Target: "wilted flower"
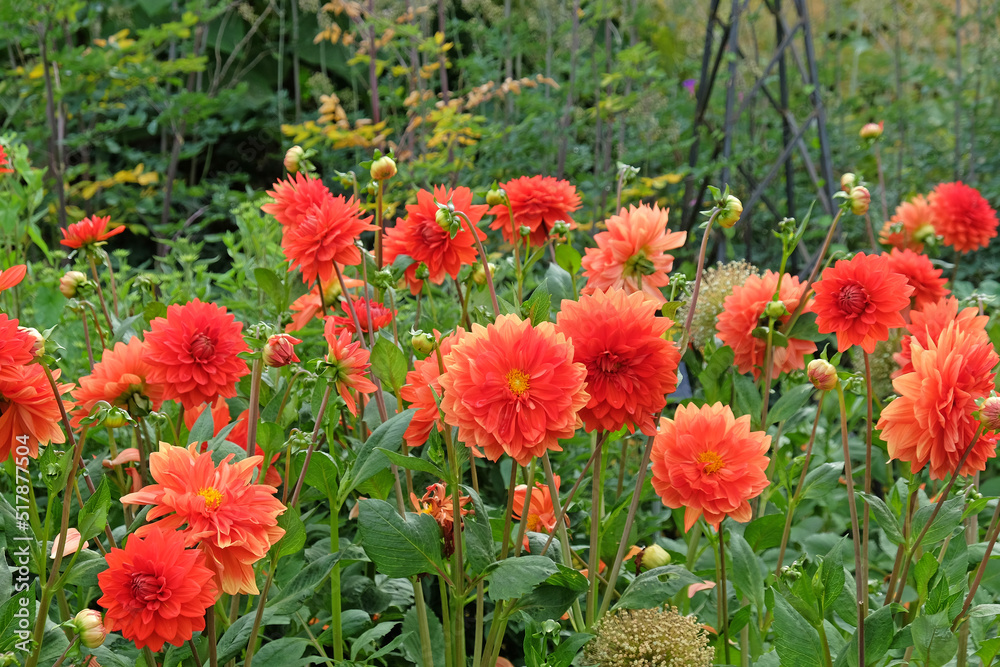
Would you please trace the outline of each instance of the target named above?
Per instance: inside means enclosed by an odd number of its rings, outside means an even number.
[[[454,504],[453,497],[447,494],[446,486],[440,483],[436,483],[427,487],[426,493],[418,501],[415,494],[411,493],[411,502],[417,512],[428,514],[437,522],[441,530],[444,544],[443,549],[444,556],[448,557],[453,553],[454,545]],[[458,505],[461,517],[469,514],[472,510],[464,508],[467,504],[471,504],[471,496],[460,496]]]
[[[606,667],[709,667],[713,663],[714,649],[710,647],[708,634],[695,617],[681,615],[675,607],[629,610],[625,609],[611,611],[596,627],[596,636],[587,646],[584,654],[586,663]]]

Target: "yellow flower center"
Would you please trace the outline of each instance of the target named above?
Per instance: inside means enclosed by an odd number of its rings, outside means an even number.
[[[725,467],[725,463],[720,455],[713,451],[710,450],[700,453],[697,457],[698,462],[703,463],[704,467],[703,472],[710,475],[716,473]]]
[[[512,369],[507,373],[506,378],[509,389],[518,397],[528,391],[529,387],[529,383],[530,375],[519,369]]]
[[[205,499],[206,509],[211,510],[217,509],[223,501],[224,497],[223,493],[212,487],[207,487],[199,490],[197,494]]]
[[[541,523],[540,515],[529,513],[527,520],[526,530],[532,532],[541,532],[538,530]]]

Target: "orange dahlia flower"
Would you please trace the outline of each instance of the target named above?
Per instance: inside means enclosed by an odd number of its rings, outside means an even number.
[[[443,430],[438,401],[442,395],[440,380],[441,373],[437,353],[433,351],[426,359],[414,361],[414,370],[407,372],[406,383],[400,390],[400,397],[416,410],[404,434],[404,439],[409,447],[418,447],[426,443],[432,428],[439,432]],[[442,358],[448,355],[453,345],[465,335],[465,330],[460,327],[452,334],[441,339],[438,331],[434,331],[435,339],[440,339],[440,353]]]
[[[249,410],[244,410],[233,420],[227,401],[219,397],[211,407],[210,411],[213,427],[213,436],[218,436],[226,426],[232,423],[234,427],[225,435],[225,440],[241,447],[250,455],[248,443],[248,422]],[[279,458],[279,454],[273,454],[264,482],[268,485],[276,487],[282,483],[282,478],[274,465]],[[184,412],[185,427],[190,431],[208,406],[204,404]],[[257,464],[256,468],[259,472],[263,467],[264,452],[259,446],[255,444],[253,455],[260,458],[261,462]]]
[[[359,324],[363,332],[376,331],[389,325],[398,311],[386,307],[383,303],[365,298],[351,299],[351,305],[342,304],[345,309],[349,307],[353,308]],[[348,316],[333,316],[332,318],[338,328],[342,327],[353,334],[355,330],[354,321],[348,312]],[[369,322],[369,309],[371,313],[371,319]]]
[[[513,224],[507,205],[499,205],[492,207],[487,214],[497,216],[489,228],[501,230],[504,238],[511,244],[521,242],[520,227],[525,226],[530,228],[529,244],[538,247],[545,245],[554,224],[559,221],[566,222],[571,230],[577,226],[570,215],[580,207],[581,201],[575,187],[567,181],[547,176],[528,177],[524,176],[501,184],[510,203],[510,208],[513,212]]]
[[[989,316],[981,316],[976,308],[968,307],[959,312],[959,301],[953,297],[948,297],[917,310],[911,311],[911,322],[907,326],[907,330],[910,335],[902,338],[900,352],[894,354],[894,359],[901,369],[892,375],[896,377],[914,370],[911,361],[911,345],[915,342],[925,349],[929,348],[931,341],[936,341],[949,324],[956,321],[958,329],[987,341],[989,337],[985,330],[989,320]]]
[[[942,242],[960,252],[965,253],[987,246],[990,239],[996,237],[998,221],[996,212],[977,189],[959,182],[939,184],[927,198],[934,213],[934,224],[936,232],[942,237]]]
[[[370,355],[369,350],[361,349],[360,342],[351,342],[352,332],[337,327],[333,317],[329,317],[326,321],[324,336],[329,348],[327,363],[331,365],[332,374],[331,379],[335,384],[348,409],[352,415],[357,415],[357,407],[350,390],[365,394],[376,392],[376,386],[365,376],[370,365],[369,361]]]
[[[935,233],[934,226],[934,211],[924,196],[918,194],[910,201],[899,204],[891,218],[885,222],[879,236],[879,240],[882,244],[890,246],[900,250],[909,249],[919,253],[923,251],[924,245],[923,241],[926,237]]]
[[[889,329],[906,325],[900,311],[909,306],[909,297],[913,291],[905,276],[890,271],[887,257],[859,253],[850,260],[838,260],[834,266],[825,269],[820,280],[814,284],[815,296],[812,309],[817,315],[817,325],[820,333],[836,333],[839,352],[845,351],[854,345],[859,345],[869,354],[874,353],[876,342],[888,340]]]
[[[13,173],[13,169],[10,168],[10,161],[5,149],[4,146],[0,145],[0,173]]]
[[[526,531],[551,533],[556,527],[557,519],[551,494],[548,484],[536,483],[529,496],[527,492],[527,486],[523,484],[516,486],[514,495],[512,517],[517,520],[521,520],[525,505],[525,498],[528,496]],[[558,493],[560,484],[560,476],[553,475],[553,480]],[[568,517],[564,515],[564,519],[567,525],[569,524]]]
[[[716,530],[727,515],[739,522],[749,521],[752,515],[749,500],[760,494],[769,484],[766,474],[770,436],[763,432],[751,430],[750,416],[735,418],[730,408],[719,403],[699,407],[692,404],[678,406],[673,419],[660,418],[660,431],[654,441],[652,453],[652,484],[666,506],[674,509],[685,508],[685,531],[689,530],[701,515]]]
[[[0,271],[0,292],[7,290],[19,284],[23,279],[26,273],[27,267],[23,264],[18,265],[14,265],[7,269]]]
[[[111,220],[110,216],[101,217],[97,216],[89,216],[77,223],[69,225],[67,229],[60,229],[63,238],[60,243],[71,248],[78,249],[84,246],[89,246],[104,242],[111,237],[124,232],[126,228],[122,225],[108,229]]]
[[[72,426],[78,427],[82,419],[88,416],[98,402],[104,401],[113,406],[125,409],[134,417],[141,417],[153,410],[159,410],[162,405],[165,387],[147,380],[152,368],[144,357],[147,345],[136,336],[127,343],[117,342],[112,350],[105,350],[100,361],[95,364],[90,374],[79,379],[79,386],[73,392],[76,408],[73,415]]]
[[[146,347],[145,360],[149,366],[146,382],[164,385],[163,399],[178,399],[186,410],[220,397],[230,398],[236,395],[235,387],[238,380],[249,373],[246,362],[237,355],[249,350],[241,334],[243,325],[223,307],[196,299],[184,305],[168,306],[166,318],[158,317],[151,322],[151,331],[146,334]]]
[[[216,467],[210,452],[197,453],[197,442],[186,448],[160,443],[160,449],[149,456],[150,473],[155,482],[121,498],[123,504],[154,505],[147,515],[147,521],[162,520],[141,526],[136,534],[145,535],[155,531],[183,529],[188,546],[199,545],[206,555],[206,564],[215,574],[217,585],[227,594],[258,594],[253,567],[286,532],[277,525],[277,517],[287,509],[275,496],[276,488],[253,482],[254,469],[262,461],[259,456],[232,463],[230,454]]]
[[[447,493],[447,487],[441,483],[436,483],[427,487],[426,493],[418,500],[412,491],[410,497],[412,503],[417,512],[430,515],[438,524],[441,530],[443,541],[443,551],[445,557],[450,557],[454,551],[454,504],[453,497]],[[473,511],[465,506],[471,503],[471,496],[459,496],[459,511],[461,518]],[[460,530],[464,530],[464,523],[460,519]]]
[[[261,209],[272,216],[283,226],[294,226],[302,221],[314,206],[319,206],[332,195],[327,187],[323,184],[321,180],[304,173],[300,172],[288,176],[286,180],[277,180],[267,194],[276,201],[263,205]]]
[[[105,558],[109,568],[96,575],[103,595],[97,602],[107,610],[103,624],[108,631],[120,631],[125,638],[135,643],[137,647],[160,651],[164,644],[179,646],[205,628],[205,612],[215,604],[217,593],[212,571],[206,567],[204,553],[195,549],[186,549],[184,536],[175,531],[148,530],[145,536],[133,535],[128,538],[124,549],[112,548]]]
[[[61,414],[58,403],[41,366],[37,364],[23,366],[19,365],[0,368],[0,462],[6,461],[17,446],[26,445],[32,458],[37,458],[39,445],[65,442],[65,436],[60,425]],[[72,389],[72,384],[57,384],[58,392],[63,395]],[[52,374],[58,380],[60,372],[57,368]]]
[[[417,268],[422,262],[429,271],[428,280],[440,286],[447,275],[455,279],[462,266],[474,263],[478,255],[475,239],[464,221],[455,236],[436,222],[438,203],[444,204],[450,201],[456,210],[466,214],[480,240],[485,240],[487,236],[476,227],[489,207],[485,205],[472,205],[473,193],[466,187],[453,189],[437,186],[432,193],[425,190],[418,191],[416,204],[406,206],[407,217],[397,221],[395,226],[387,230],[384,242],[385,262],[392,263],[398,255],[407,255],[415,261],[405,270],[405,275],[411,294],[416,295],[421,292],[424,281],[416,277]]]
[[[6,314],[0,313],[0,369],[11,366],[28,364],[33,361],[35,356],[34,352],[35,338],[19,326],[19,321],[15,319],[8,319]]]
[[[724,300],[724,307],[718,317],[716,326],[719,338],[734,351],[734,362],[740,373],[752,372],[755,380],[759,378],[765,363],[766,351],[766,340],[753,336],[753,331],[760,326],[766,306],[775,298],[783,302],[788,312],[776,321],[786,325],[802,298],[805,287],[796,277],[785,274],[781,281],[780,293],[775,297],[778,286],[778,273],[769,270],[762,276],[749,276],[744,284],[735,286],[731,294]],[[787,346],[772,346],[772,379],[783,373],[804,368],[804,356],[816,351],[815,342],[789,337]]]
[[[642,292],[651,300],[663,304],[666,300],[659,289],[669,284],[668,272],[672,269],[674,257],[666,252],[684,245],[687,232],[671,232],[667,227],[669,210],[642,204],[637,207],[624,208],[606,221],[608,231],[599,233],[594,238],[597,248],[587,248],[582,263],[587,283],[583,290],[583,294],[590,294],[597,290],[622,289],[629,293]]]
[[[908,249],[904,250],[893,249],[885,256],[888,258],[889,270],[905,276],[909,285],[914,289],[911,295],[912,308],[919,309],[935,303],[950,293],[944,286],[948,280],[942,277],[943,269],[935,268],[928,257]]]
[[[910,462],[913,474],[929,464],[931,479],[944,479],[948,474],[970,475],[985,469],[986,461],[995,455],[996,434],[981,434],[961,469],[955,471],[959,461],[975,435],[980,423],[973,415],[978,409],[977,401],[986,397],[994,387],[994,368],[1000,359],[989,340],[975,334],[961,330],[956,322],[951,322],[936,340],[930,340],[926,349],[918,342],[912,342],[911,349],[913,371],[893,379],[893,387],[899,396],[883,409],[877,427],[887,445],[890,458]]]
[[[296,225],[288,225],[283,228],[281,247],[290,262],[289,271],[299,268],[305,284],[313,284],[318,278],[323,285],[332,282],[335,274],[334,262],[344,265],[358,265],[361,261],[361,253],[354,243],[362,232],[375,229],[374,225],[370,224],[371,216],[364,217],[355,198],[346,199],[342,196],[324,198],[320,204],[313,205]]]
[[[458,436],[476,456],[485,456],[495,462],[505,452],[522,466],[549,450],[562,451],[557,440],[573,436],[580,423],[577,412],[587,404],[589,396],[585,390],[587,371],[583,364],[573,362],[573,345],[547,321],[535,326],[515,315],[502,315],[486,328],[473,323],[472,331],[455,344],[444,360],[445,372],[440,379],[443,395],[441,406],[446,424],[460,428]]]
[[[631,434],[637,429],[648,435],[656,434],[655,418],[666,404],[666,396],[675,390],[678,381],[676,370],[680,360],[680,353],[674,344],[664,338],[664,334],[674,324],[670,318],[656,316],[657,305],[639,293],[626,294],[622,289],[595,292],[576,301],[563,300],[555,329],[571,340],[574,351],[574,361],[583,364],[587,370],[586,390],[590,398],[579,414],[588,432],[600,429],[613,432],[627,426]]]
[[[320,295],[319,286],[313,286],[311,290],[294,301],[289,308],[292,312],[292,322],[286,325],[285,332],[290,333],[302,329],[314,318],[323,320],[325,316],[323,310],[324,305],[329,310],[333,310],[341,293],[341,287],[338,280],[334,279],[331,283],[325,284],[322,299]],[[364,282],[344,275],[344,282],[347,289],[363,286]]]

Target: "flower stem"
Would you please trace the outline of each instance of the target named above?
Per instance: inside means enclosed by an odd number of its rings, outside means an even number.
[[[722,631],[725,660],[726,665],[730,663],[729,633],[728,630],[728,605],[727,582],[725,559],[725,540],[722,522],[720,522],[718,537],[718,551],[719,581],[717,593],[718,622]]]
[[[864,351],[867,410],[866,433],[866,453],[864,479],[865,494],[871,494],[872,486],[872,442],[873,416],[873,387],[871,374],[870,355]],[[869,576],[869,561],[870,521],[870,509],[867,502],[863,508],[863,518],[862,559],[865,569],[863,578],[866,588]],[[868,597],[866,594],[864,602],[866,617],[868,609]]]
[[[477,245],[478,250],[484,270],[487,284],[490,294],[495,315],[499,316],[501,312],[498,302],[495,287],[489,265],[488,259],[482,242],[479,237],[478,230],[464,213],[456,211],[456,214],[465,222]]]
[[[693,289],[691,299],[688,305],[688,312],[685,320],[680,349],[682,356],[686,348],[687,343],[690,339],[690,333],[701,285],[703,275],[708,242],[713,223],[721,211],[717,206],[709,218],[705,229],[699,254],[698,265]]]
[[[383,211],[383,195],[384,181],[380,180],[378,182],[376,198],[376,223],[375,254],[376,266],[381,270],[383,266],[383,238],[385,233]]]
[[[96,264],[93,256],[88,256],[90,266],[94,279],[96,290],[102,310],[108,324],[109,330],[113,335],[114,332],[114,327],[112,319],[104,298],[103,291],[100,278],[97,271]]]
[[[249,455],[253,455],[257,441],[257,435],[260,412],[260,390],[263,368],[263,358],[257,357],[252,361],[251,380],[247,424],[247,450]],[[264,467],[268,461],[264,461],[258,483],[264,484]]]
[[[952,633],[956,630],[962,622],[969,609],[975,594],[982,580],[987,565],[990,559],[1000,531],[1000,502],[998,502],[991,521],[987,546],[981,562],[977,568],[975,576],[964,602],[963,607],[960,613],[955,619],[951,627]]]
[[[215,608],[213,604],[206,612],[206,621],[205,632],[208,640],[209,656],[209,667],[218,667],[217,643],[218,639],[215,620]],[[248,649],[247,665],[252,658],[252,651]],[[263,603],[259,606],[263,609]]]
[[[806,450],[805,459],[798,483],[789,503],[775,571],[775,576],[779,575],[783,562],[789,538],[793,515],[801,496],[808,471],[819,420],[822,413],[822,408],[827,392],[823,391],[820,396],[816,415]]]
[[[554,512],[557,517],[556,527],[562,548],[563,564],[572,568],[572,551],[564,519],[565,514],[560,505],[558,488],[557,487],[547,451],[542,457],[543,466],[553,505]],[[578,600],[573,600],[571,620],[575,629],[579,631],[585,627],[582,611]],[[549,539],[541,553],[543,556],[552,539],[551,533]],[[585,474],[585,470],[581,475]]]
[[[332,634],[334,661],[342,661],[344,657],[342,622],[341,583],[339,561],[330,572],[331,614],[330,627]],[[330,542],[331,553],[339,552],[339,507],[331,507],[330,526],[331,535]]]
[[[510,537],[515,490],[517,483],[517,465],[512,460],[508,490],[507,501],[505,515],[505,522],[502,537],[500,561],[506,559],[508,555],[510,546]]]
[[[600,528],[602,518],[603,492],[603,472],[602,449],[605,438],[603,432],[596,438],[594,453],[595,462],[592,473],[592,486],[589,558],[588,563],[590,584],[587,597],[587,627],[592,628],[597,620],[598,602],[599,593],[597,579],[599,564]],[[525,508],[523,515],[528,514]]]
[[[865,665],[864,609],[865,609],[864,599],[867,595],[867,586],[862,577],[864,572],[861,553],[860,534],[856,504],[852,470],[848,440],[847,411],[842,384],[838,383],[837,388],[841,422],[841,429],[845,470],[855,561],[856,597],[858,617],[857,627],[858,639],[858,665]]]
[[[522,467],[522,472],[526,487],[525,499],[522,508],[517,538],[513,546],[515,557],[519,556],[525,537],[529,514],[530,500],[533,494],[534,488],[535,469],[536,459],[532,458],[531,463],[526,467]]]
[[[109,286],[112,297],[112,306],[115,317],[118,318],[120,311],[116,283],[114,273],[111,262],[110,256],[105,250],[104,255],[109,277]]]
[[[562,525],[566,512],[583,480],[588,470],[593,464],[598,453],[596,447],[594,451],[577,478],[567,497],[566,502],[562,505],[562,509],[554,508],[556,516],[556,525]],[[544,547],[541,552],[541,556],[546,553],[555,536],[554,534],[550,534],[548,539]],[[601,436],[606,437],[606,432],[603,432]]]

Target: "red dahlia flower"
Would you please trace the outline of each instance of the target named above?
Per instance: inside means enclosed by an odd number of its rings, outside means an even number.
[[[544,176],[517,178],[501,184],[509,201],[514,218],[512,223],[510,213],[506,205],[498,205],[491,208],[487,213],[497,217],[489,228],[502,230],[503,237],[510,243],[521,243],[522,239],[519,229],[523,226],[530,228],[529,243],[535,247],[544,246],[555,222],[565,221],[571,230],[577,226],[570,214],[580,208],[581,202],[574,186],[566,181]]]
[[[324,198],[321,203],[311,206],[298,223],[284,226],[281,246],[290,263],[289,270],[300,269],[305,284],[312,284],[318,279],[325,285],[335,280],[334,262],[344,265],[358,265],[361,261],[361,253],[354,243],[362,232],[375,229],[374,225],[370,224],[371,217],[363,217],[357,201],[339,196]]]
[[[124,232],[126,228],[122,225],[108,229],[111,220],[110,216],[101,217],[95,216],[90,216],[75,224],[71,224],[68,228],[60,230],[63,236],[60,243],[71,248],[78,249],[84,246],[89,246],[104,242],[111,237]]]
[[[914,290],[911,296],[913,308],[920,309],[928,305],[935,303],[950,293],[944,286],[948,280],[942,277],[943,269],[935,268],[928,257],[908,249],[904,250],[893,249],[888,255],[889,269],[906,277],[908,283]]]
[[[18,319],[8,319],[6,314],[0,313],[0,370],[12,366],[20,366],[31,363],[35,358],[34,348],[36,341],[32,335],[20,327]]]
[[[362,330],[365,334],[372,330],[378,330],[389,325],[392,321],[397,311],[388,308],[383,303],[363,298],[359,299],[352,299],[351,304]],[[336,316],[332,318],[338,328],[342,327],[352,333],[356,333],[353,319],[348,312],[348,316]],[[369,308],[371,312],[371,321],[369,321]]]
[[[37,459],[39,446],[65,442],[65,436],[60,425],[61,414],[58,403],[41,366],[37,364],[17,365],[0,368],[0,462],[6,461],[17,446],[26,445],[29,449],[29,456]],[[68,384],[56,384],[60,394],[66,394],[73,386]],[[52,374],[58,380],[60,372],[57,368]]]
[[[942,236],[942,242],[959,252],[966,253],[988,245],[989,240],[997,236],[998,221],[996,212],[978,190],[960,182],[939,184],[929,196],[928,200],[934,214],[934,226],[937,233]]]
[[[13,169],[10,168],[10,161],[5,149],[3,145],[0,145],[0,173],[13,173]]]
[[[186,409],[214,401],[219,396],[230,398],[236,395],[236,382],[249,372],[246,362],[237,355],[249,349],[241,336],[242,324],[223,307],[196,299],[184,305],[170,305],[166,317],[155,318],[151,323],[151,330],[146,336],[146,349],[145,360],[150,368],[146,381],[165,386],[163,398],[179,400]]]
[[[351,415],[357,415],[357,408],[351,389],[367,395],[376,391],[376,387],[366,375],[370,365],[370,352],[360,348],[360,341],[351,343],[352,333],[337,327],[333,317],[329,317],[326,321],[324,335],[329,347],[327,361],[333,368],[333,380]]]
[[[328,188],[323,184],[321,180],[304,173],[300,172],[289,176],[284,180],[279,180],[274,183],[273,190],[266,191],[275,201],[260,207],[264,212],[273,216],[283,226],[294,226],[301,222],[309,213],[314,206],[319,206],[332,196]]]
[[[27,265],[21,264],[12,266],[5,270],[0,271],[0,292],[7,290],[19,284],[23,279],[26,273]]]
[[[400,397],[414,408],[415,412],[404,434],[407,445],[411,447],[418,447],[426,443],[432,428],[439,432],[443,430],[438,402],[442,395],[440,380],[441,373],[437,353],[433,351],[426,359],[414,361],[414,370],[407,372],[406,383],[400,390]],[[447,356],[454,344],[467,333],[460,327],[451,335],[441,338],[439,332],[434,331],[435,338],[440,340],[440,353],[442,357]]]

